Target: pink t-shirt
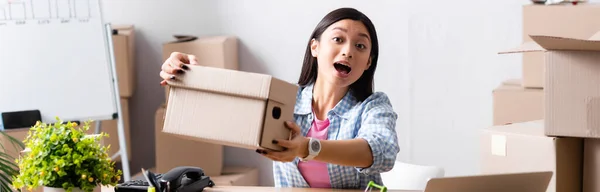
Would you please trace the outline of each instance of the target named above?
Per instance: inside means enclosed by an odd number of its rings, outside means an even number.
[[[311,160],[307,162],[299,161],[298,166],[300,172],[311,188],[331,188],[330,180],[328,172],[327,164],[323,162]],[[327,140],[327,129],[330,123],[328,119],[324,120],[319,120],[315,117],[312,126],[306,136],[316,138],[320,140]]]

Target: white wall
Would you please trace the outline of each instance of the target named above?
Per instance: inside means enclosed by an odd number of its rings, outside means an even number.
[[[348,1],[337,0],[325,1],[314,0],[292,1],[264,0],[245,1],[223,0],[156,0],[152,1],[136,0],[104,0],[105,21],[120,24],[135,24],[137,29],[137,93],[132,100],[132,131],[135,162],[133,168],[153,166],[155,154],[139,152],[143,150],[153,150],[153,137],[152,133],[154,109],[165,99],[159,84],[158,70],[161,64],[161,43],[171,40],[171,34],[193,34],[198,35],[231,34],[240,37],[240,70],[264,73],[292,82],[298,81],[304,49],[313,28],[326,13],[336,8],[346,6],[354,7],[366,13],[374,22],[379,34],[381,55],[376,76],[376,89],[388,93],[399,116],[397,127],[401,148],[399,159],[413,163],[443,166],[449,175],[474,174],[478,172],[479,160],[479,130],[491,125],[491,91],[504,79],[520,77],[520,55],[496,55],[498,51],[518,44],[521,40],[521,5],[529,3],[529,0],[495,1],[467,0],[459,1],[436,0],[422,1],[391,0],[369,1],[352,0]],[[260,166],[261,170],[261,185],[272,185],[271,162],[251,151],[227,147],[225,156],[227,164]],[[146,91],[151,94],[142,95]]]

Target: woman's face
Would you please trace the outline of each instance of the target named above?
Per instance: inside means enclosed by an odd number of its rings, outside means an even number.
[[[312,39],[311,46],[312,56],[317,57],[318,67],[318,80],[327,83],[332,84],[338,87],[347,87],[359,79],[363,73],[370,65],[371,40],[368,32],[365,26],[359,21],[345,19],[337,22],[329,26],[323,33],[318,41]]]

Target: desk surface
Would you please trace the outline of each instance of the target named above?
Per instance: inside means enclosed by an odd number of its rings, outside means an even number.
[[[364,192],[364,190],[353,190],[331,189],[325,189],[303,188],[279,188],[259,186],[216,186],[212,188],[205,188],[204,192],[329,192],[333,191],[344,192]],[[114,187],[103,187],[101,192],[114,192]],[[405,190],[388,190],[388,192],[419,192],[421,191]],[[372,190],[375,191],[377,190]]]
[[[304,188],[280,188],[268,187],[252,186],[254,187],[246,186],[216,186],[212,188],[205,188],[205,191],[210,192],[243,192],[241,191],[250,192],[306,192],[326,192],[330,191],[349,192],[364,192],[364,190],[353,190],[331,189],[326,189]],[[398,190],[388,190],[388,192],[418,192],[420,191]],[[372,190],[375,191],[377,190]]]

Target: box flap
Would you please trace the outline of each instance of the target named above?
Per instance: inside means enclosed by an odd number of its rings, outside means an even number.
[[[499,54],[517,53],[532,52],[540,52],[550,50],[559,50],[582,51],[600,51],[600,34],[598,33],[587,40],[572,38],[551,36],[541,35],[529,35],[534,41],[529,41],[524,43],[517,47],[504,51],[499,52]]]
[[[542,52],[546,50],[534,41],[529,41],[527,42],[526,42],[517,47],[504,51],[499,52],[499,54],[517,53],[530,52]]]
[[[121,24],[117,25],[113,25],[112,26],[111,25],[112,29],[121,30],[132,30],[134,29],[134,25],[126,24]]]
[[[503,81],[500,85],[493,90],[493,92],[500,91],[511,91],[530,92],[536,92],[543,91],[543,89],[541,88],[527,88],[522,86],[522,80],[520,79],[510,79]]]
[[[538,44],[546,50],[562,50],[585,51],[600,51],[600,41],[597,41],[580,39],[561,37],[548,36],[540,35],[531,35],[530,37]]]
[[[268,75],[220,68],[197,65],[189,65],[190,69],[185,71],[185,74],[177,75],[175,80],[167,80],[168,86],[196,90],[249,98],[264,100],[268,99],[269,95],[272,77]],[[215,82],[215,79],[220,79],[220,82]]]
[[[502,85],[511,86],[521,86],[522,84],[522,80],[520,79],[509,79],[504,81],[503,80]]]
[[[188,42],[196,40],[197,38],[196,36],[186,35],[173,35],[173,37],[177,40],[169,42],[166,44],[173,43],[177,43]]]
[[[539,136],[544,136],[545,138],[544,129],[544,124],[543,120],[533,120],[535,121],[530,121],[505,125],[492,126],[491,128],[486,129],[486,131],[491,131],[499,133],[503,133],[518,134],[522,135]]]
[[[237,39],[237,37],[233,36],[226,35],[214,36],[199,37],[190,35],[173,35],[173,36],[176,40],[165,43],[166,44],[190,43],[194,42],[195,43],[222,43],[227,41],[230,39]]]

